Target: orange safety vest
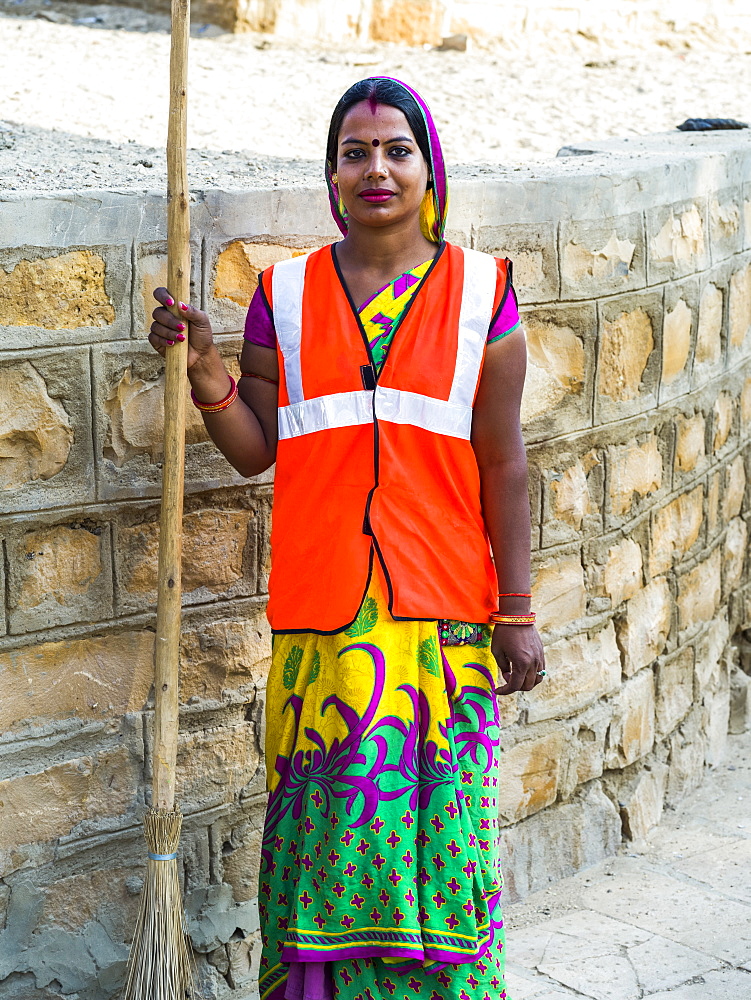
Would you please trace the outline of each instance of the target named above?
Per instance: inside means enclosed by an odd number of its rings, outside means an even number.
[[[472,410],[482,368],[489,326],[509,290],[509,261],[444,243],[399,323],[380,374],[376,376],[367,339],[330,246],[276,264],[262,275],[262,287],[273,313],[279,356],[279,431],[272,524],[268,616],[273,631],[335,633],[354,621],[368,587],[374,556],[380,560],[388,587],[390,612],[396,620],[458,620],[483,623],[497,606],[495,575],[481,507],[479,470],[471,443]]]

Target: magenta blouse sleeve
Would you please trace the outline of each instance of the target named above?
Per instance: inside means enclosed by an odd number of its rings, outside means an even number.
[[[488,344],[501,339],[518,328],[521,324],[516,296],[513,286],[510,286],[504,302],[492,322],[488,336]]]
[[[262,289],[259,275],[259,284],[253,296],[249,306],[245,322],[244,339],[260,346],[269,348],[276,349],[276,335],[273,320],[273,316],[268,303]]]

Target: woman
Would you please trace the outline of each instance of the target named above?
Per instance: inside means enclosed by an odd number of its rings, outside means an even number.
[[[185,323],[158,307],[149,340],[161,354],[190,327],[188,363],[193,395],[214,441],[239,472],[253,477],[276,463],[269,615],[275,640],[267,697],[268,808],[263,842],[259,897],[263,942],[260,981],[261,998],[370,1000],[504,998],[502,880],[496,844],[499,733],[496,696],[533,688],[544,677],[542,648],[530,609],[530,519],[519,411],[527,354],[506,262],[443,242],[447,197],[441,148],[427,107],[417,94],[399,81],[377,76],[357,83],[342,97],[332,116],[325,167],[333,214],[345,238],[337,244],[274,266],[262,275],[248,313],[239,393],[219,357],[206,314],[181,304]],[[173,304],[165,288],[154,293],[163,306]]]

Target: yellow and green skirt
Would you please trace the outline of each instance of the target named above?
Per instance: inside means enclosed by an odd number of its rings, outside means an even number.
[[[505,1000],[502,877],[498,853],[497,790],[500,759],[495,660],[490,651],[490,630],[481,626],[464,645],[440,645],[437,622],[393,621],[388,611],[383,576],[376,568],[355,624],[337,635],[287,634],[276,635],[267,694],[267,765],[269,797],[262,849],[259,899],[263,945],[259,985],[262,1000]]]

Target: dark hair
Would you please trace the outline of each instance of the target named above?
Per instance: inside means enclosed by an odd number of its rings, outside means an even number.
[[[368,100],[375,111],[376,104],[388,105],[402,111],[415,138],[418,146],[429,168],[431,163],[430,147],[428,133],[424,117],[415,99],[396,81],[385,78],[368,78],[358,82],[348,89],[338,102],[332,114],[327,141],[327,160],[331,169],[335,169],[338,145],[338,138],[345,116],[354,105]]]

